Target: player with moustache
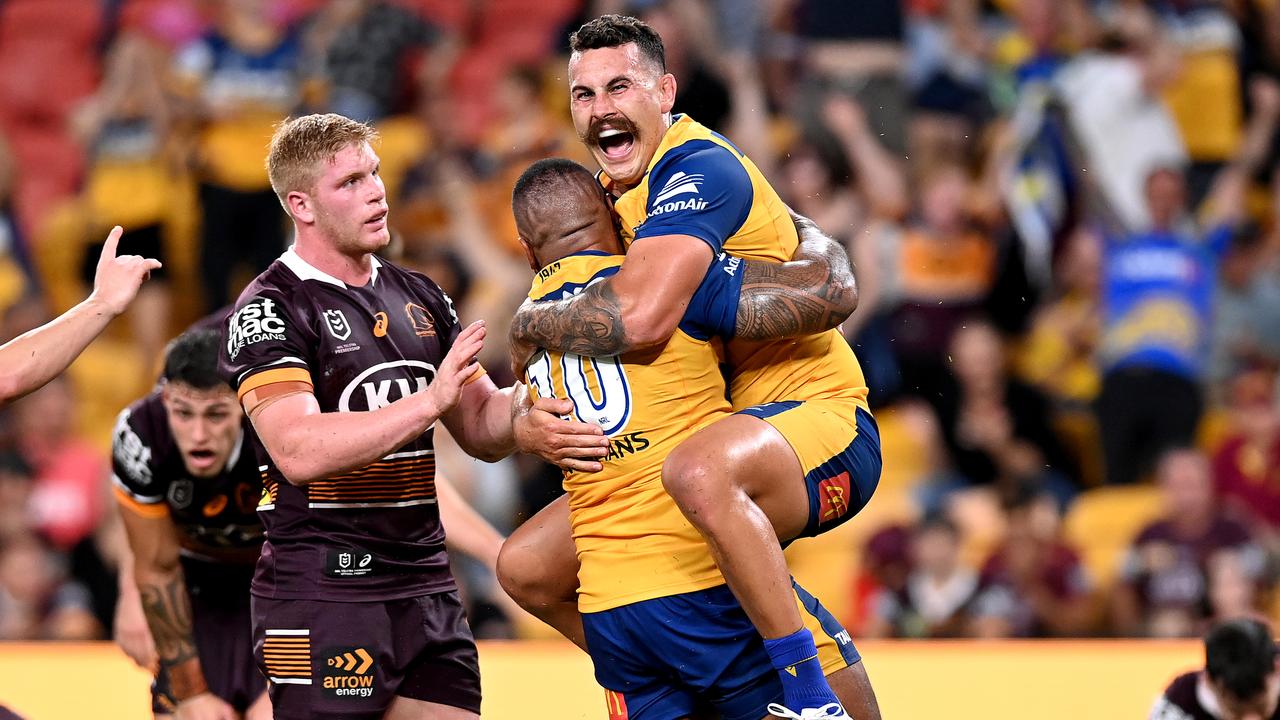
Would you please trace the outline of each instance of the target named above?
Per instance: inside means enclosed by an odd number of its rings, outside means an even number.
[[[748,302],[739,306],[734,339],[726,344],[733,414],[703,428],[669,454],[661,476],[666,489],[707,542],[722,574],[762,636],[785,692],[784,706],[797,718],[844,717],[820,665],[812,635],[803,625],[781,544],[827,531],[850,519],[869,501],[879,481],[881,462],[878,430],[868,407],[866,383],[858,361],[835,327],[841,319],[824,304]],[[799,238],[787,208],[756,167],[726,139],[685,116],[672,114],[677,81],[666,71],[661,37],[644,23],[629,17],[605,16],[587,23],[572,35],[568,75],[574,126],[602,169],[600,180],[615,200],[626,257],[617,273],[569,299],[522,305],[512,325],[513,356],[518,366],[538,348],[601,358],[660,346],[671,338],[716,253],[778,263],[791,259]],[[576,584],[566,504],[558,500],[512,535],[499,562],[500,580],[521,605],[572,638],[578,631],[571,601]],[[858,716],[879,717],[862,663],[857,663]],[[831,292],[854,292],[853,277],[831,286]]]
[[[474,359],[486,336],[483,321],[462,327],[447,296],[431,280],[376,257],[389,242],[386,199],[371,127],[333,114],[298,117],[279,125],[266,160],[272,185],[295,226],[295,244],[244,290],[228,323],[220,367],[261,439],[265,497],[258,510],[268,535],[251,585],[255,655],[267,678],[276,719],[308,718],[449,720],[479,716],[480,686],[476,651],[448,564],[438,506],[432,427],[442,421],[462,448],[475,457],[493,461],[520,448],[572,467],[576,457],[604,455],[608,444],[598,427],[559,420],[568,402],[540,401],[530,410],[520,400],[524,386],[498,389]]]
[[[724,720],[757,720],[767,711],[787,717],[782,688],[759,635],[729,589],[706,544],[663,488],[661,477],[666,456],[692,434],[732,414],[715,347],[717,336],[732,336],[740,304],[826,302],[830,273],[815,272],[817,267],[848,265],[839,245],[807,225],[793,261],[783,264],[737,259],[723,254],[712,263],[673,336],[659,348],[596,359],[559,351],[537,352],[524,374],[534,396],[572,399],[575,419],[600,425],[613,442],[600,472],[565,471],[564,480],[579,567],[578,618],[601,685],[607,688],[610,716],[644,720],[679,720],[711,708]],[[535,302],[550,302],[575,294],[617,273],[624,260],[609,203],[589,170],[569,160],[549,159],[532,164],[515,184],[513,206],[522,245],[536,274],[529,298]],[[792,599],[817,643],[818,663],[848,703],[860,700],[855,674],[859,656],[848,634],[812,595],[796,584]],[[848,303],[831,311],[845,316],[854,308]]]

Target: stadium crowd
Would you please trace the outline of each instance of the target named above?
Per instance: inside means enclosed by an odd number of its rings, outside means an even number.
[[[224,306],[288,245],[285,220],[262,161],[275,122],[302,111],[332,111],[377,124],[398,259],[427,273],[452,295],[464,320],[484,318],[499,339],[530,281],[509,208],[512,182],[532,160],[559,155],[590,163],[568,120],[564,73],[567,31],[603,12],[635,13],[661,33],[679,88],[676,109],[723,133],[756,162],[789,204],[845,243],[857,267],[861,306],[842,328],[865,368],[885,444],[885,476],[869,508],[838,531],[791,548],[795,568],[820,568],[816,590],[859,637],[1197,636],[1214,620],[1280,613],[1280,174],[1280,6],[1251,0],[890,0],[834,0],[95,0],[69,14],[58,0],[0,0],[0,342],[36,326],[83,296],[107,228],[125,226],[121,249],[164,261],[128,314],[60,380],[0,412],[0,639],[91,639],[137,630],[141,618],[118,616],[116,579],[126,546],[110,493],[109,449],[115,413],[151,388],[164,343],[191,322]],[[441,468],[491,522],[507,531],[561,492],[559,471],[527,457],[483,465],[441,441]],[[482,564],[460,564],[478,638],[546,633],[513,613]],[[505,343],[490,341],[481,359],[493,375],[509,374]]]

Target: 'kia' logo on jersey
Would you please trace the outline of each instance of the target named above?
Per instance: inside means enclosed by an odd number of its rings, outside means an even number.
[[[379,364],[362,372],[346,386],[339,399],[338,409],[343,412],[373,411],[413,394],[423,392],[435,377],[437,368],[428,363],[412,360],[403,360]]]
[[[387,333],[388,323],[389,322],[387,312],[379,312],[375,313],[375,322],[373,330],[373,335],[378,338],[385,337]]]
[[[328,330],[333,337],[339,340],[345,340],[349,338],[351,333],[351,329],[343,312],[340,310],[329,309],[324,312],[324,317]]]

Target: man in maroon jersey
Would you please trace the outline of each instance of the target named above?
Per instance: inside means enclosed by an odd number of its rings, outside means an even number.
[[[262,441],[266,492],[259,510],[268,534],[252,585],[255,651],[268,680],[276,718],[442,719],[479,717],[480,689],[476,651],[449,571],[436,497],[432,428],[438,419],[472,456],[493,461],[521,447],[562,465],[592,471],[599,463],[572,458],[603,456],[608,444],[598,427],[559,420],[568,403],[541,403],[531,412],[519,414],[515,387],[499,390],[473,360],[486,337],[483,321],[462,329],[449,299],[431,280],[374,257],[389,241],[386,199],[370,127],[333,114],[301,117],[280,125],[270,145],[268,167],[273,186],[295,224],[296,244],[245,289],[228,324],[221,365]]]
[[[1206,662],[1204,670],[1188,672],[1174,679],[1152,708],[1148,720],[1271,720],[1280,718],[1280,671],[1277,667],[1277,646],[1266,623],[1251,619],[1237,619],[1215,626],[1205,638]]]

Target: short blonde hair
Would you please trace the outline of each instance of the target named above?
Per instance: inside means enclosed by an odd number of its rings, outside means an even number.
[[[377,142],[378,132],[368,125],[337,114],[323,114],[313,114],[286,120],[278,125],[271,140],[266,163],[271,186],[283,203],[287,193],[296,190],[311,192],[319,175],[318,166],[321,160],[329,160],[348,145]]]

